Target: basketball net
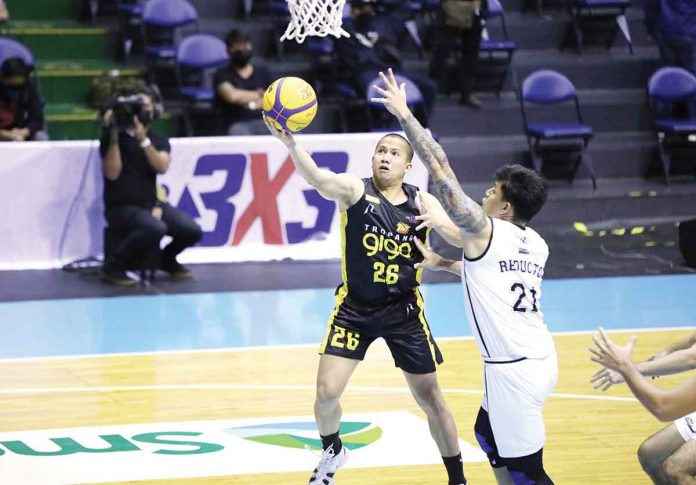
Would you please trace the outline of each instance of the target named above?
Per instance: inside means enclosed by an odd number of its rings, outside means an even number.
[[[344,7],[346,0],[287,0],[291,17],[290,22],[285,32],[280,39],[281,41],[294,39],[301,44],[307,36],[315,36],[324,37],[328,35],[332,35],[337,38],[350,36],[342,27],[342,19]]]

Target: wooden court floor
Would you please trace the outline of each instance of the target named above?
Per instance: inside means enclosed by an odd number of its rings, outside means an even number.
[[[317,357],[315,346],[224,351],[12,361],[0,361],[0,429],[7,431],[173,421],[247,418],[311,414]],[[558,385],[545,410],[548,437],[545,455],[546,467],[556,484],[608,484],[637,485],[649,483],[637,463],[635,452],[641,441],[664,425],[653,418],[635,401],[603,399],[607,397],[631,396],[624,385],[605,393],[595,392],[588,382],[596,367],[588,358],[589,334],[555,336],[561,366]],[[404,410],[423,416],[406,390],[402,374],[395,368],[385,346],[379,345],[372,348],[350,383],[361,389],[348,389],[343,400],[344,413],[353,413]],[[456,418],[461,439],[474,444],[473,425],[480,402],[481,362],[472,340],[447,340],[440,342],[446,361],[439,371],[440,382]],[[421,466],[340,470],[336,482],[340,485],[393,484],[447,484],[443,466]],[[160,483],[305,484],[309,471],[302,473],[274,474],[133,482],[128,483]],[[644,358],[690,331],[642,331],[638,338],[637,357]],[[466,474],[472,484],[490,484],[495,482],[486,463],[467,465]],[[681,376],[659,379],[658,385],[671,387],[685,378]],[[625,342],[630,334],[614,332],[613,336],[620,342]],[[371,388],[396,387],[393,393]],[[278,385],[279,389],[267,390],[267,385]]]

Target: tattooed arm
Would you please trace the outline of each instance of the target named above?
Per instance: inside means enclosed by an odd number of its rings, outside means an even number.
[[[468,257],[476,257],[484,251],[490,237],[492,227],[490,221],[479,204],[466,195],[463,190],[450,166],[449,161],[443,149],[422,126],[410,111],[406,103],[405,86],[397,84],[390,68],[388,76],[380,73],[386,89],[376,88],[383,98],[372,98],[373,101],[383,103],[387,110],[396,116],[415,152],[428,169],[437,196],[446,212],[454,224],[459,227],[463,238],[469,242],[464,248]]]

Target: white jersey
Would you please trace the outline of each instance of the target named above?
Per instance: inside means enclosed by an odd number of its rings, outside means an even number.
[[[491,219],[492,231],[489,246],[479,258],[469,260],[463,255],[462,262],[462,281],[468,316],[478,348],[486,362],[507,362],[526,358],[543,359],[556,351],[553,340],[544,321],[541,309],[541,285],[548,254],[548,246],[540,235],[529,227],[523,228],[499,219]]]

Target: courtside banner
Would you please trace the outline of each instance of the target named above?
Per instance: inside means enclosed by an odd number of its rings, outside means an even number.
[[[171,204],[185,211],[203,227],[204,235],[198,247],[187,250],[181,257],[181,262],[220,262],[289,259],[323,259],[340,257],[339,213],[335,203],[324,199],[296,173],[284,145],[271,136],[172,139],[172,163],[168,172],[159,178]],[[95,142],[46,142],[42,143],[4,144],[0,147],[0,206],[5,214],[0,220],[0,269],[19,269],[53,267],[78,259],[101,254],[103,222],[101,163]],[[334,134],[330,135],[298,135],[297,140],[315,159],[320,166],[338,173],[350,173],[363,178],[371,175],[370,160],[377,142],[383,134]],[[406,181],[423,189],[427,188],[427,170],[416,159]]]

